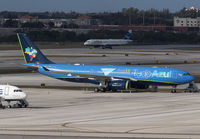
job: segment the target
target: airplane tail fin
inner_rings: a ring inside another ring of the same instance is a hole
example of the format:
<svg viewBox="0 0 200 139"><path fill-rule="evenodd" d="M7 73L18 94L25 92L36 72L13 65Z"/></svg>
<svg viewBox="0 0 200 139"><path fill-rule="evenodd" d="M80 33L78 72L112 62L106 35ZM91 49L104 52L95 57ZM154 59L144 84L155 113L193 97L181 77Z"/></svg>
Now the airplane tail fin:
<svg viewBox="0 0 200 139"><path fill-rule="evenodd" d="M123 38L123 39L128 40L132 39L131 38L132 30L129 30L125 35Z"/></svg>
<svg viewBox="0 0 200 139"><path fill-rule="evenodd" d="M33 44L29 38L28 38L26 34L18 33L17 34L18 38L20 46L21 46L21 49L24 57L25 63L36 63L45 64L49 64L53 63L52 61L48 60L38 48L37 46Z"/></svg>

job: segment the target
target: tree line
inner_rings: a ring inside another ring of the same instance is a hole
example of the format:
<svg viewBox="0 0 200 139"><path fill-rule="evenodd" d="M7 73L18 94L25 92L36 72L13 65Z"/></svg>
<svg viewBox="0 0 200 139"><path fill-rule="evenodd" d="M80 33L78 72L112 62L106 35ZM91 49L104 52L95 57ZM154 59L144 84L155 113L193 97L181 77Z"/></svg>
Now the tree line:
<svg viewBox="0 0 200 139"><path fill-rule="evenodd" d="M137 8L131 7L129 8L123 8L121 11L117 12L112 12L92 13L88 13L68 12L70 13L62 12L36 12L38 13L30 12L16 12L4 11L0 12L0 17L10 19L10 22L12 22L12 19L16 19L26 15L32 16L32 17L40 19L75 19L83 15L87 15L90 19L97 19L101 20L102 24L111 25L156 25L160 24L170 26L174 25L173 24L173 18L174 16L183 17L188 17L195 18L200 16L200 12L199 12L195 9L191 9L189 10L185 8L182 9L174 13L169 11L169 9L157 10L158 9L140 10ZM13 24L6 23L8 24L3 26L17 26L17 22L13 22ZM27 27L35 27L35 25L30 25ZM40 27L40 25L37 26Z"/></svg>
<svg viewBox="0 0 200 139"><path fill-rule="evenodd" d="M76 34L75 32L67 31L60 32L58 31L33 31L27 32L27 34L33 42L58 42L62 44L66 42L83 42L87 40L88 39L111 39L109 38L118 39L123 38L123 37L126 32L127 31L114 30L116 31L103 30L100 30L96 31L89 31L88 33L80 34ZM184 33L164 32L155 32L151 31L153 32L133 32L131 39L133 40L133 44L198 44L200 41L200 35L197 33ZM0 42L18 42L17 37L16 35L13 35L9 36L0 36Z"/></svg>

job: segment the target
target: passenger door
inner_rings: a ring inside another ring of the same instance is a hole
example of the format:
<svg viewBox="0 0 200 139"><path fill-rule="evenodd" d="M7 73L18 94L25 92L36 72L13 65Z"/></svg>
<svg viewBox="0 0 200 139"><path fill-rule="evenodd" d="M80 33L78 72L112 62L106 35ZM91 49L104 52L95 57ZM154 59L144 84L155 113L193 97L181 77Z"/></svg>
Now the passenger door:
<svg viewBox="0 0 200 139"><path fill-rule="evenodd" d="M177 74L178 76L178 72L173 70L172 74L172 78L175 79L179 78L178 77Z"/></svg>
<svg viewBox="0 0 200 139"><path fill-rule="evenodd" d="M9 95L9 86L6 86L4 91L4 95Z"/></svg>

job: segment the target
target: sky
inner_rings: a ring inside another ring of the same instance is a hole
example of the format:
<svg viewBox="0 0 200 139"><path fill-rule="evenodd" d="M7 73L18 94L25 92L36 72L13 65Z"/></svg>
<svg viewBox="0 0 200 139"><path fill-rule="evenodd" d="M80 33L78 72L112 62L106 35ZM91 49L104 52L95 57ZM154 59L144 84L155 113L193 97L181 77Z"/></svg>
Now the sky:
<svg viewBox="0 0 200 139"><path fill-rule="evenodd" d="M188 8L193 6L200 9L200 0L0 0L0 11L15 11L36 12L41 12L48 11L52 12L57 11L69 12L72 11L84 13L101 12L112 12L121 11L122 8L126 8L133 7L140 9L147 10L153 8L161 10L167 7L170 11L174 12L179 10L183 8L184 7Z"/></svg>

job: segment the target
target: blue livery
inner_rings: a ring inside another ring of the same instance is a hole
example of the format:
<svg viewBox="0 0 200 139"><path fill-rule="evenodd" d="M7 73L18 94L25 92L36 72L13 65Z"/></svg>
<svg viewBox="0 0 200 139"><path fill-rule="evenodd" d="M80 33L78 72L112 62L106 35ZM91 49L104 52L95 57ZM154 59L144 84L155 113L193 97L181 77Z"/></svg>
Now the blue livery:
<svg viewBox="0 0 200 139"><path fill-rule="evenodd" d="M123 39L128 40L132 39L131 38L132 30L129 30L125 35L123 38Z"/></svg>
<svg viewBox="0 0 200 139"><path fill-rule="evenodd" d="M46 58L42 53L29 39L26 34L17 34L22 51L25 61L25 65L29 67L36 68L38 72L44 75L54 78L66 81L75 82L79 82L97 84L100 86L97 89L97 91L107 91L126 90L132 88L146 89L151 85L166 85L176 87L177 85L189 83L193 81L194 77L189 74L188 72L177 69L171 68L148 67L144 67L112 66L88 65L78 65L60 64L56 64Z"/></svg>

